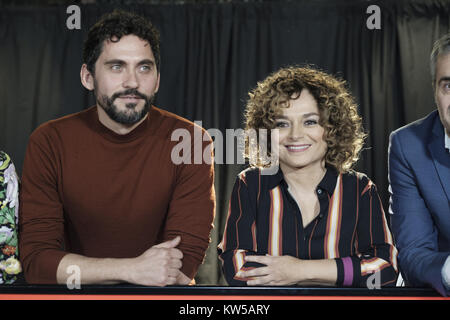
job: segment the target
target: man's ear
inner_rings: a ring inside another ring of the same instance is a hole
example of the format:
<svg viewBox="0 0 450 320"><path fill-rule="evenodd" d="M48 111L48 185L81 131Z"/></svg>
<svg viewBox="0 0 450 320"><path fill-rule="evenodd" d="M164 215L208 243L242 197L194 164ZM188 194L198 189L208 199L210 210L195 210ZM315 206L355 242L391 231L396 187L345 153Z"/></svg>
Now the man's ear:
<svg viewBox="0 0 450 320"><path fill-rule="evenodd" d="M157 79L157 83L156 88L154 93L157 93L159 89L160 81L160 73L158 70Z"/></svg>
<svg viewBox="0 0 450 320"><path fill-rule="evenodd" d="M88 69L86 64L83 64L81 68L80 75L82 85L87 89L91 91L92 90L94 89L94 78L92 74Z"/></svg>

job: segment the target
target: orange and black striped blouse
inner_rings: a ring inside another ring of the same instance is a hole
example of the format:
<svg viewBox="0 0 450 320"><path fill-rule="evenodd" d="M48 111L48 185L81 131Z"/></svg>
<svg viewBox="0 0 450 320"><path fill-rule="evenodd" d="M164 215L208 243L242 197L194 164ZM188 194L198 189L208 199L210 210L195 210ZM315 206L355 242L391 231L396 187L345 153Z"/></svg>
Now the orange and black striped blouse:
<svg viewBox="0 0 450 320"><path fill-rule="evenodd" d="M381 286L394 285L397 277L397 252L376 187L366 175L354 171L346 174L339 174L333 168L327 167L327 172L316 189L320 205L319 215L308 226L303 226L299 207L289 191L281 169L274 175L261 175L261 170L254 168L245 170L238 175L232 192L223 239L218 247L219 257L222 262L224 275L229 285L240 286L246 285L246 280L236 276L237 271L251 269L262 265L252 262L245 262L244 255L288 255L302 259L335 259L338 271L337 286L366 287L370 281ZM368 278L377 271L378 281L374 282L375 277Z"/></svg>

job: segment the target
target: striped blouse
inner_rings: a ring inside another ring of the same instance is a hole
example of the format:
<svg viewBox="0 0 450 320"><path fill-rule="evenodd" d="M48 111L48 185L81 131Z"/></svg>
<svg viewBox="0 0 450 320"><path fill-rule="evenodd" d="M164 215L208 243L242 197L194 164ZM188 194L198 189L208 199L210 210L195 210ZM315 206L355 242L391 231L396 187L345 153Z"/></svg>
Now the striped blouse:
<svg viewBox="0 0 450 320"><path fill-rule="evenodd" d="M246 279L239 278L236 273L241 270L248 270L262 265L254 262L245 262L244 255L288 255L302 259L335 259L338 273L336 286L370 287L369 282L374 286L394 285L397 277L397 250L393 244L393 240L376 187L366 175L355 172L340 174L330 167L316 189L320 205L319 215L306 226L303 226L300 208L289 192L281 170L274 175L262 175L260 169L246 169L238 175L232 192L224 234L218 249L225 277L229 285L240 286L246 285Z"/></svg>

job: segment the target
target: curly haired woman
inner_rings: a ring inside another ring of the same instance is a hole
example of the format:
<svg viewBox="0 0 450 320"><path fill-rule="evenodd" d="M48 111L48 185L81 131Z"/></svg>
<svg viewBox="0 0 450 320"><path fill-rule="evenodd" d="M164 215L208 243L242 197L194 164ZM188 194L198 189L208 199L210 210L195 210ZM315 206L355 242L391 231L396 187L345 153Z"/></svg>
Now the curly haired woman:
<svg viewBox="0 0 450 320"><path fill-rule="evenodd" d="M12 284L17 278L17 274L21 273L21 267L18 258L17 242L18 240L16 227L18 222L18 180L14 165L8 155L0 150L0 284Z"/></svg>
<svg viewBox="0 0 450 320"><path fill-rule="evenodd" d="M272 175L264 174L264 163L251 159L256 165L240 173L236 180L231 197L227 222L219 251L226 280L231 285L315 285L369 287L394 285L397 277L397 254L376 187L367 176L350 169L358 159L365 137L355 101L345 87L345 82L313 68L288 67L274 73L258 84L249 95L246 111L246 129L278 129L278 171Z"/></svg>

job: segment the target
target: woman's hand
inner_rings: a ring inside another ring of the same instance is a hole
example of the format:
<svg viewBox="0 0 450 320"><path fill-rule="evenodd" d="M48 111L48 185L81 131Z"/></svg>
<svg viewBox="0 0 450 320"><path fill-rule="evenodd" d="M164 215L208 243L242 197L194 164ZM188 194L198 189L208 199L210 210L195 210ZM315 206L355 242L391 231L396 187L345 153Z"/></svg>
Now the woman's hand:
<svg viewBox="0 0 450 320"><path fill-rule="evenodd" d="M245 256L246 262L256 262L265 265L265 266L246 271L240 271L237 275L243 278L250 278L247 282L248 286L259 285L271 285L275 286L298 285L320 285L335 286L337 278L337 267L334 259L303 260L289 256L273 256L268 255L264 256Z"/></svg>
<svg viewBox="0 0 450 320"><path fill-rule="evenodd" d="M254 278L247 281L247 285L253 286L254 285L271 285L275 286L280 285L294 285L303 280L302 277L302 260L289 256L273 256L267 255L265 256L246 256L245 258L246 262L255 262L266 265L265 266L246 271L240 271L238 274L239 277L248 278Z"/></svg>

